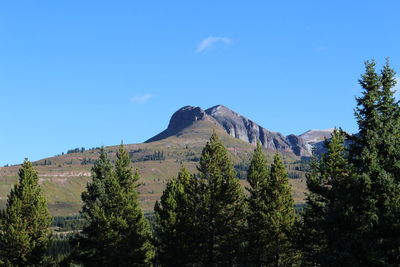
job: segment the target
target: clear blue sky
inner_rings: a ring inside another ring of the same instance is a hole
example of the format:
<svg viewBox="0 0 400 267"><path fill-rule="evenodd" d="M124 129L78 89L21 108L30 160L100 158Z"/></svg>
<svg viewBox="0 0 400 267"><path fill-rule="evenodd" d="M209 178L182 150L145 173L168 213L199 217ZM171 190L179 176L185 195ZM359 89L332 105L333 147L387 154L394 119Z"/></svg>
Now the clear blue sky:
<svg viewBox="0 0 400 267"><path fill-rule="evenodd" d="M398 72L400 68L400 36L400 1L230 1L45 1L0 1L0 165L20 163L25 157L35 160L60 153L74 147L89 147L118 144L122 138L126 144L142 142L166 128L171 114L185 104L207 108L217 104L223 104L273 131L299 134L309 129L321 129L339 126L350 132L358 131L353 117L354 97L361 93L357 81L363 70L363 61L374 57L381 65L387 56L391 58L392 65Z"/></svg>

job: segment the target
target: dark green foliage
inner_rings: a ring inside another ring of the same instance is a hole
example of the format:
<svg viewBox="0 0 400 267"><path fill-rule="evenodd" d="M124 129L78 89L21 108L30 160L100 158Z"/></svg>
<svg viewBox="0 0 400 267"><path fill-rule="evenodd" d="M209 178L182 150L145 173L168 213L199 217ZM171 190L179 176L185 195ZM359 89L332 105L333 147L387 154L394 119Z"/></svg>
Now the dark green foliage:
<svg viewBox="0 0 400 267"><path fill-rule="evenodd" d="M247 171L249 167L248 163L244 162L240 162L240 163L235 165L234 167L237 174L237 177L242 180L245 180L247 176Z"/></svg>
<svg viewBox="0 0 400 267"><path fill-rule="evenodd" d="M58 234L60 235L54 235L51 241L48 246L47 253L47 262L51 262L54 263L50 266L59 266L62 261L63 261L69 256L70 252L70 247L69 240L71 236L71 234L67 235L62 234L64 235Z"/></svg>
<svg viewBox="0 0 400 267"><path fill-rule="evenodd" d="M71 149L67 151L67 154L76 153L81 153L85 152L86 149L83 147L79 148L77 148Z"/></svg>
<svg viewBox="0 0 400 267"><path fill-rule="evenodd" d="M96 163L94 162L96 161L90 158L83 158L81 162L81 165L88 165Z"/></svg>
<svg viewBox="0 0 400 267"><path fill-rule="evenodd" d="M113 175L113 167L103 147L102 147L100 151L100 155L98 161L94 165L92 169L92 182L87 184L87 189L82 194L82 199L83 203L82 212L83 217L87 220L91 217L96 202L100 205L105 202L107 198L105 190L105 181Z"/></svg>
<svg viewBox="0 0 400 267"><path fill-rule="evenodd" d="M307 205L304 211L303 231L301 239L305 266L334 266L347 265L361 266L362 261L367 262L367 255L363 255L364 241L364 236L376 217L371 211L370 203L365 198L368 194L368 177L362 176L358 177L353 172L347 160L347 152L345 147L343 134L335 129L330 140L325 141L327 151L320 160L315 159L312 164L311 171L307 176L307 184L309 191L307 195Z"/></svg>
<svg viewBox="0 0 400 267"><path fill-rule="evenodd" d="M269 253L266 249L270 242L270 237L268 233L268 219L267 221L269 207L268 206L270 199L267 195L267 189L270 173L266 164L266 160L261 148L261 146L258 142L256 150L255 150L248 169L247 179L250 186L247 190L249 191L248 204L248 213L247 217L248 225L247 233L248 245L248 251L247 251L249 262L254 265L262 265L268 262L265 255Z"/></svg>
<svg viewBox="0 0 400 267"><path fill-rule="evenodd" d="M50 240L50 230L51 218L46 205L46 201L39 186L37 172L33 169L32 165L29 161L25 160L19 172L19 180L9 194L5 210L2 210L0 216L0 262L8 266L40 266Z"/></svg>
<svg viewBox="0 0 400 267"><path fill-rule="evenodd" d="M197 226L196 217L196 196L197 180L188 172L186 168L182 167L178 175L178 177L169 181L159 202L155 203L155 230L157 238L157 254L158 262L163 266L189 266L196 262L196 251L197 243L196 236L197 232L193 230Z"/></svg>
<svg viewBox="0 0 400 267"><path fill-rule="evenodd" d="M182 168L177 178L170 181L167 186L160 201L155 205L156 221L156 231L159 243L158 255L161 266L232 266L240 264L243 259L244 244L245 210L245 198L234 169L226 150L214 132L210 140L204 147L198 168L199 174L195 176L189 174L186 169Z"/></svg>
<svg viewBox="0 0 400 267"><path fill-rule="evenodd" d="M341 133L335 131L331 141L326 143L328 151L321 159L314 162L311 172L308 176L307 184L310 192L307 199L307 206L304 213L303 246L306 265L335 266L343 265L350 266L398 266L400 259L400 123L400 108L394 98L392 89L395 85L395 73L387 62L380 74L376 73L374 61L366 62L366 70L360 81L363 91L363 95L357 99L357 106L355 113L360 133L349 137L350 141L349 150L343 146L344 139Z"/></svg>
<svg viewBox="0 0 400 267"><path fill-rule="evenodd" d="M400 135L400 108L394 97L393 88L396 84L395 73L387 61L380 74L375 73L375 62L366 62L366 72L359 81L363 88L363 96L357 99L356 116L360 131L358 135L352 137L352 144L350 148L350 160L354 165L356 171L361 175L368 178L367 185L368 195L366 199L372 206L370 210L374 215L376 219L371 221L372 225L368 231L368 240L369 244L365 249L365 254L369 256L372 263L383 265L388 265L400 262Z"/></svg>
<svg viewBox="0 0 400 267"><path fill-rule="evenodd" d="M87 221L87 225L80 234L73 239L71 243L74 249L71 257L76 261L86 266L150 266L154 255L153 247L151 241L151 233L149 224L139 206L137 189L139 177L137 172L133 173L130 164L130 160L127 152L121 145L117 153L117 159L113 168L103 149L102 149L99 161L93 168L93 182L87 185L87 191L82 194L84 205L82 209L82 214Z"/></svg>
<svg viewBox="0 0 400 267"><path fill-rule="evenodd" d="M244 194L235 173L233 166L225 148L221 143L217 135L213 133L210 140L203 149L198 169L199 173L198 177L199 181L199 196L197 212L199 227L196 229L199 236L197 244L200 257L199 265L208 266L223 265L232 266L238 264L241 259L243 244L243 231L245 223L245 202Z"/></svg>
<svg viewBox="0 0 400 267"><path fill-rule="evenodd" d="M147 155L142 156L138 158L132 159L132 162L152 161L161 161L165 160L165 156L163 151L155 151L154 153ZM130 151L130 155L133 155L135 152L131 152ZM137 152L141 152L140 148L139 150L136 150L136 152Z"/></svg>
<svg viewBox="0 0 400 267"><path fill-rule="evenodd" d="M294 228L295 218L294 203L291 194L291 188L288 182L288 175L284 165L278 154L275 155L274 160L270 170L266 167L266 161L260 144L257 144L248 172L248 181L250 185L248 189L250 194L248 200L248 228L247 232L248 240L248 246L247 255L249 259L249 264L256 266L290 266L296 263L297 258L289 237Z"/></svg>
<svg viewBox="0 0 400 267"><path fill-rule="evenodd" d="M288 175L285 166L280 158L279 154L275 154L274 160L271 166L270 178L268 182L267 193L270 199L269 204L270 207L268 219L270 222L268 227L272 245L271 243L269 246L270 252L269 256L270 262L273 266L290 266L296 264L297 260L297 256L291 243L290 236L292 233L294 224L296 220L294 206L294 202L291 193L291 187L288 180Z"/></svg>
<svg viewBox="0 0 400 267"><path fill-rule="evenodd" d="M53 217L52 227L55 227L55 231L59 232L74 231L82 230L84 225L85 225L85 221L82 216L78 215L74 216L57 216Z"/></svg>

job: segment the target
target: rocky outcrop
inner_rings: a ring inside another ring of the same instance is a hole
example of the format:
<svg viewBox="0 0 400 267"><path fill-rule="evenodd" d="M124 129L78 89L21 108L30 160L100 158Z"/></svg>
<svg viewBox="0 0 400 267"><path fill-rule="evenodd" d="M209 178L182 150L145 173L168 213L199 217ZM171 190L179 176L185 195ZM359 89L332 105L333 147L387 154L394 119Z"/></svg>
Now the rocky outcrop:
<svg viewBox="0 0 400 267"><path fill-rule="evenodd" d="M189 126L195 121L202 120L206 119L207 115L200 107L185 106L174 113L171 118L167 129L146 141L146 143L151 142L158 141L178 134L184 129Z"/></svg>
<svg viewBox="0 0 400 267"><path fill-rule="evenodd" d="M253 121L237 113L222 105L218 105L205 110L198 107L186 106L180 109L176 112L172 116L167 129L145 142L151 142L161 140L174 135L178 135L181 131L196 121L201 120L208 120L224 129L226 133L235 138L254 144L260 142L265 148L274 150L292 152L298 156L312 156L312 147L321 137L331 133L331 129L319 132L309 131L299 136L293 135L285 136L280 133L270 131L262 127Z"/></svg>
<svg viewBox="0 0 400 267"><path fill-rule="evenodd" d="M222 105L218 105L213 107L206 110L205 113L214 118L221 127L229 134L234 137L252 144L259 142L266 148L271 149L277 150L292 151L289 143L286 139L286 137L279 133L272 132L260 126L253 121L237 113Z"/></svg>

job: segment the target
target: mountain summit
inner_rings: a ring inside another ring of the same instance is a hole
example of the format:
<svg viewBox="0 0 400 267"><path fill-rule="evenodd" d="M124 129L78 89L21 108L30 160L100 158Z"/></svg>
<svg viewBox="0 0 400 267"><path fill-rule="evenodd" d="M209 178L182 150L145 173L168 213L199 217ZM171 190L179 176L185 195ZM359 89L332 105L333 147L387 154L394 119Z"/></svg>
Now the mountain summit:
<svg viewBox="0 0 400 267"><path fill-rule="evenodd" d="M267 130L253 121L222 105L218 105L205 110L199 107L187 106L183 107L174 113L171 118L167 129L146 141L148 143L165 139L172 136L178 136L182 135L184 130L199 121L208 121L213 125L222 128L228 134L233 137L255 145L259 141L264 148L281 151L291 152L298 156L312 156L312 146L319 142L324 140L324 137L330 136L331 130L319 130L310 131L298 136L294 135L285 136L280 133Z"/></svg>

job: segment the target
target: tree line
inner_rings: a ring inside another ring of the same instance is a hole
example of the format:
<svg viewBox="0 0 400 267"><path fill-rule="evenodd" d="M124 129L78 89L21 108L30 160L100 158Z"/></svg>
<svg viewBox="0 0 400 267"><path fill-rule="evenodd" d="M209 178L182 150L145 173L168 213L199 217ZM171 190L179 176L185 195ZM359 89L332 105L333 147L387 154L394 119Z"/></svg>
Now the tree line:
<svg viewBox="0 0 400 267"><path fill-rule="evenodd" d="M203 149L196 173L190 173L183 165L176 178L169 181L160 200L155 203L153 228L139 207L139 173L131 168L129 156L121 143L114 164L102 148L99 159L92 168L92 180L82 194L83 206L80 215L86 220L83 230L69 239L70 253L57 262L46 259L46 251L51 239L50 225L51 221L38 181L37 174L28 160L24 162L19 172L19 180L9 194L6 207L0 214L0 263L7 266L81 265L86 266L365 266L400 266L400 107L394 96L395 74L388 61L378 74L374 61L366 61L365 70L359 81L363 89L362 96L357 99L355 115L360 131L354 135L348 135L340 129L335 129L331 138L325 141L326 152L312 160L310 168L306 176L308 192L303 210L298 215L295 211L287 171L279 155L275 155L272 164L268 166L261 145L257 144L247 171L247 186L245 191L240 184L228 152L214 132Z"/></svg>

